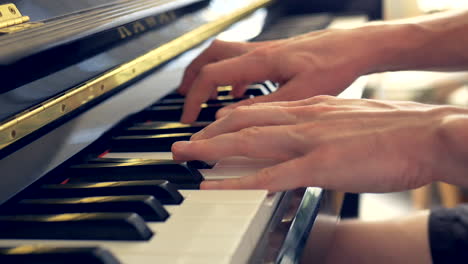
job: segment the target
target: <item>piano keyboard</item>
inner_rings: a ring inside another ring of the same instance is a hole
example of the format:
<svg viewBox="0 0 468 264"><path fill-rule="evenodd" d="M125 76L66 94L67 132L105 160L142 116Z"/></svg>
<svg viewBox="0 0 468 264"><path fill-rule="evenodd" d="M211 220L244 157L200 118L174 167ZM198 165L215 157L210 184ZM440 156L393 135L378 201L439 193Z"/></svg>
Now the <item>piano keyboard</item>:
<svg viewBox="0 0 468 264"><path fill-rule="evenodd" d="M272 164L267 161L233 158L219 162L213 166L202 162L191 162L180 164L173 161L170 147L174 141L189 139L191 135L213 121L216 110L225 105L238 100L228 96L226 91L220 91L218 100L211 100L204 105L204 111L198 123L190 126L178 123L182 101L178 95L169 95L145 110L132 116L103 139L101 153L82 155L85 159L52 173L54 177L47 182L34 187L2 207L0 218L0 263L61 263L65 262L79 263L248 263L282 197L281 193L269 196L265 190L242 190L222 191L198 189L200 181L236 177L250 173ZM271 84L257 84L248 89L247 96L264 95L271 90Z"/></svg>

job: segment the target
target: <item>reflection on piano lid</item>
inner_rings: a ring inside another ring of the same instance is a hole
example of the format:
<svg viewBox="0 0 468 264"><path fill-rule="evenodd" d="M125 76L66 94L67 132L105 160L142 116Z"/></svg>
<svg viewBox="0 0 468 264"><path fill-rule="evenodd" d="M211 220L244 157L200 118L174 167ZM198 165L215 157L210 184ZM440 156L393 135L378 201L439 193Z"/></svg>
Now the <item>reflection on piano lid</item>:
<svg viewBox="0 0 468 264"><path fill-rule="evenodd" d="M160 158L171 159L171 153L167 151L167 134L192 134L213 120L213 112L208 113L205 121L189 126L177 123L181 102L179 95L165 95L176 87L185 66L202 49L194 47L240 19L246 27L262 28L264 20L257 9L271 1L228 1L98 0L92 1L62 0L60 7L53 0L13 1L21 16L30 16L36 27L19 31L7 29L11 34L0 35L0 54L0 68L13 71L13 66L23 64L38 72L13 72L0 96L0 146L2 153L0 164L0 219L4 232L0 232L0 263L62 263L68 258L67 262L114 263L298 263L310 230L316 246L327 243L333 232L330 228L324 236L315 236L313 231L319 227L314 221L326 208L334 222L342 200L327 199L331 192L316 188L269 195L263 190L204 191L197 188L200 180L235 177L254 172L270 163L258 161L242 162L220 162L210 165L201 162L182 164ZM256 96L269 93L277 88L271 83L252 85L247 95ZM140 144L163 142L164 148L139 152L131 148L131 141L137 139ZM228 96L229 87L219 88L219 98L207 104L227 104L236 101ZM41 37L54 31L71 37L29 50L24 49L60 36ZM112 32L116 42L102 39L102 43L86 46L93 37L106 37ZM158 111L166 105L169 109L179 108L171 113L171 121L163 120L164 113ZM83 48L63 53L58 52L82 40ZM153 19L167 22L150 29L146 23ZM234 26L229 33L244 32L245 28ZM126 140L119 151L115 139ZM7 4L6 0L0 0L0 5ZM45 59L34 64L43 55ZM5 50L18 51L5 54Z"/></svg>
<svg viewBox="0 0 468 264"><path fill-rule="evenodd" d="M129 0L113 2L109 4L41 21L42 25L10 34L0 35L0 72L9 78L2 78L0 101L2 105L0 110L0 149L3 155L9 151L4 150L36 131L70 114L76 114L76 109L84 109L86 105L94 104L148 73L158 66L202 42L258 8L270 2L269 0L241 1L229 5L229 9L213 2L207 5L206 1L180 1ZM51 6L56 1L49 1Z"/></svg>

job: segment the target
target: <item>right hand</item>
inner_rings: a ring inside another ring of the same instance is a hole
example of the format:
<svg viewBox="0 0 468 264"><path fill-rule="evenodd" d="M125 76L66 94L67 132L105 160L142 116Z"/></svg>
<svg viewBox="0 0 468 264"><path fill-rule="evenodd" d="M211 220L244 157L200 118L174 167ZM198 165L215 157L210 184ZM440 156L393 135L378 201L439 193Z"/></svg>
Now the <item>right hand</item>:
<svg viewBox="0 0 468 264"><path fill-rule="evenodd" d="M215 161L234 156L243 156L256 159L275 160L277 164L237 179L228 179L221 181L209 181L202 183L201 187L207 189L266 189L272 192L311 186L350 192L389 192L406 190L422 186L436 180L442 180L468 187L467 143L468 109L406 102L348 99L343 99L327 96L318 96L301 101L265 103L239 107L226 116L217 120L198 133L192 136L191 141L174 143L172 147L174 160L196 160Z"/></svg>
<svg viewBox="0 0 468 264"><path fill-rule="evenodd" d="M253 43L240 43L216 41L188 66L185 72L182 83L177 91L186 96L183 115L181 119L182 123L190 123L196 120L200 110L200 105L216 94L217 86L229 85L233 86L233 96L241 96L249 84L262 81L269 80L280 83L281 87L277 92L267 95L245 100L221 110L218 117L225 115L230 110L242 105L250 105L254 103L278 101L290 101L303 99L322 94L337 95L358 77L369 72L373 54L378 54L370 52L372 45L366 37L369 30L329 30L319 31L284 40Z"/></svg>

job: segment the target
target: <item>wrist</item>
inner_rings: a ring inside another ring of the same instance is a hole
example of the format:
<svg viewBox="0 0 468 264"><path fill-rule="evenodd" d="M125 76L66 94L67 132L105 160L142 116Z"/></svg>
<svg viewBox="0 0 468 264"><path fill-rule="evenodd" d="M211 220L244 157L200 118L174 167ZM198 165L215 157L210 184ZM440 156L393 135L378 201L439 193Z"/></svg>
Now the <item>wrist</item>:
<svg viewBox="0 0 468 264"><path fill-rule="evenodd" d="M435 61L431 62L428 53L431 53L434 34L419 24L388 24L383 23L379 24L372 24L360 29L368 32L368 36L365 41L364 45L370 50L365 51L369 57L368 64L366 68L367 73L373 73L389 71L411 70L420 69L428 69L434 67L438 63Z"/></svg>
<svg viewBox="0 0 468 264"><path fill-rule="evenodd" d="M439 135L439 162L440 162L439 166L440 170L436 180L447 182L453 184L464 186L468 186L468 109L454 108L457 110L446 115L442 118L438 135Z"/></svg>

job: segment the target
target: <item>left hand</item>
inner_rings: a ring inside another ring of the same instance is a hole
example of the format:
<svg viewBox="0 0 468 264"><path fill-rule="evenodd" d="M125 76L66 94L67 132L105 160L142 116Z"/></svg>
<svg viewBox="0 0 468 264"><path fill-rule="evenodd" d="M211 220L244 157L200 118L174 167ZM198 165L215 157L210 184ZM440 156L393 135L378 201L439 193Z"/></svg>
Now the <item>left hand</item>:
<svg viewBox="0 0 468 264"><path fill-rule="evenodd" d="M202 189L267 189L273 192L300 187L313 186L351 192L389 192L415 188L436 180L456 166L446 153L440 136L445 118L458 111L456 108L407 102L393 102L353 99L340 99L329 96L317 96L302 101L265 103L239 107L193 136L191 142L178 142L173 145L174 160L218 160L231 156L244 156L252 158L278 160L277 165L260 170L257 174L235 179L202 183Z"/></svg>

